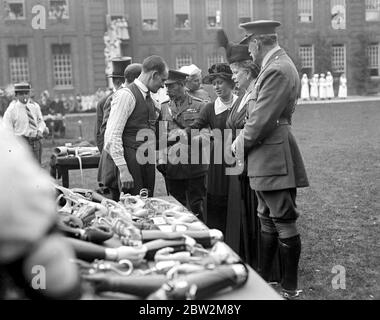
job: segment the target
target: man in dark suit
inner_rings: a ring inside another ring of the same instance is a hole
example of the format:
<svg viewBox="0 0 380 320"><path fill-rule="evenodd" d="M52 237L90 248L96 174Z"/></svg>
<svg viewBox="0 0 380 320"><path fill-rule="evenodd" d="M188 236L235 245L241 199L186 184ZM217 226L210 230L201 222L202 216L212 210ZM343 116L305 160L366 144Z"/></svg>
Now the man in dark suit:
<svg viewBox="0 0 380 320"><path fill-rule="evenodd" d="M267 20L245 23L240 26L246 30L247 35L241 43L249 44L249 50L254 61L262 67L250 99L248 110L248 117L245 127L232 146L232 150L238 155L242 156L242 149L248 157L248 172L251 188L256 191L258 198L258 213L262 227L261 244L261 254L259 266L262 277L268 281L271 270L273 260L278 247L280 251L283 268L283 275L281 283L284 297L289 299L297 297L300 292L297 288L298 284L298 266L301 249L301 239L295 223L299 215L296 206L296 198L297 188L305 187L309 185L302 157L291 129L292 114L294 113L300 87L299 75L293 62L285 52L278 44L276 29L281 23Z"/></svg>

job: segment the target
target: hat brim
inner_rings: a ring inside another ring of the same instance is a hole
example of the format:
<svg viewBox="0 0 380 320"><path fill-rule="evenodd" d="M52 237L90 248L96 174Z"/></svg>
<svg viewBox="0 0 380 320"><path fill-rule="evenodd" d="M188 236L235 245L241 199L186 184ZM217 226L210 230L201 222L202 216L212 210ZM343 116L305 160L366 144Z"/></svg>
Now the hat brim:
<svg viewBox="0 0 380 320"><path fill-rule="evenodd" d="M208 75L203 78L203 83L206 84L212 84L212 81L216 79L217 78L221 78L228 81L233 81L232 78L232 74L224 73L213 73Z"/></svg>
<svg viewBox="0 0 380 320"><path fill-rule="evenodd" d="M124 75L108 75L105 77L110 78L124 78Z"/></svg>
<svg viewBox="0 0 380 320"><path fill-rule="evenodd" d="M165 80L165 85L168 85L180 82L184 82L186 80L167 80L166 82Z"/></svg>
<svg viewBox="0 0 380 320"><path fill-rule="evenodd" d="M250 35L246 35L243 39L240 40L239 44L242 45L248 45L250 40L254 34L248 34Z"/></svg>

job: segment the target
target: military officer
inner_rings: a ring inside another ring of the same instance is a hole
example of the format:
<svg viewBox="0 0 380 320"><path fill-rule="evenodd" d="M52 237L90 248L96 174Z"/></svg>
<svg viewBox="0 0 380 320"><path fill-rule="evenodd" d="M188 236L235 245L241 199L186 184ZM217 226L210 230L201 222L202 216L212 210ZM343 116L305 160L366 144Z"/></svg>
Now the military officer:
<svg viewBox="0 0 380 320"><path fill-rule="evenodd" d="M291 130L292 119L300 89L300 82L297 70L291 59L279 45L276 29L281 23L274 21L263 20L246 23L240 26L246 30L247 35L242 42L248 44L251 55L255 63L261 66L261 70L257 78L255 86L249 98L248 117L244 128L232 146L233 151L244 150L248 158L248 172L251 188L256 191L258 199L258 213L261 224L261 254L259 266L261 274L265 280L268 280L277 248L279 247L283 272L281 283L284 297L289 298L297 297L299 293L297 289L298 271L298 266L301 250L301 238L296 226L296 221L299 215L296 204L297 188L305 187L309 185L302 157L296 141Z"/></svg>
<svg viewBox="0 0 380 320"><path fill-rule="evenodd" d="M187 163L181 160L177 164L175 160L178 155L178 143L164 150L161 150L158 162L158 170L165 175L168 191L171 195L188 208L201 219L204 219L204 213L205 200L207 192L206 187L206 181L208 168L208 164L202 164L201 154L200 149L190 151L190 145L187 154L183 158L187 159ZM184 130L190 126L199 116L200 112L205 105L201 99L191 96L186 92L185 85L187 74L173 70L169 70L169 77L165 84L167 88L167 92L170 99L161 105L161 119L166 125L167 132L169 133L169 145L171 144L172 136L178 135L183 137L179 143L191 145L187 135ZM191 153L195 153L199 152L198 164L191 164Z"/></svg>

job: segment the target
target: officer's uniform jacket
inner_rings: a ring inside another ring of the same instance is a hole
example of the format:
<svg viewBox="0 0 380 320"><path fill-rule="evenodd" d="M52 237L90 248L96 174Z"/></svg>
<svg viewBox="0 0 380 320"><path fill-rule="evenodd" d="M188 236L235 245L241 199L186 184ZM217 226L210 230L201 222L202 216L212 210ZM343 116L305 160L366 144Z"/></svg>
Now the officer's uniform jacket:
<svg viewBox="0 0 380 320"><path fill-rule="evenodd" d="M160 139L165 139L172 133L179 129L187 129L199 116L200 112L205 105L205 103L200 99L191 96L186 93L186 97L184 101L180 106L176 106L175 102L170 100L164 102L161 106L161 125L163 124L167 131L168 135L161 135ZM191 164L190 144L189 147L188 164L172 164L174 159L178 159L178 144L171 146L169 141L169 147L164 150L160 150L160 159L165 158L167 166L166 178L178 180L179 179L188 179L200 177L206 174L208 170L208 164ZM161 144L161 146L166 144Z"/></svg>
<svg viewBox="0 0 380 320"><path fill-rule="evenodd" d="M300 85L299 75L294 64L284 50L280 48L269 59L267 64L263 66L251 95L248 109L247 121L243 130L235 142L238 150L244 146L245 153L248 157L248 173L252 189L259 191L270 191L301 187L305 187L309 185L302 157L294 137L291 131L291 122L298 96Z"/></svg>

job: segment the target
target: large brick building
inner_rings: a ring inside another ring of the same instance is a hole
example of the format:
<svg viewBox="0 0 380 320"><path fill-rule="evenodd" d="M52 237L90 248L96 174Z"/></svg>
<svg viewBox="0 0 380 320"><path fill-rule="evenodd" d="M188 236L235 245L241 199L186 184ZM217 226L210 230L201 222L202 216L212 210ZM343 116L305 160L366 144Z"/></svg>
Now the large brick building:
<svg viewBox="0 0 380 320"><path fill-rule="evenodd" d="M0 87L21 80L30 80L38 93L46 89L55 93L76 93L89 94L108 85L105 75L106 57L119 54L132 56L135 61L140 61L152 54L162 55L173 69L186 64L195 63L204 70L214 62L225 60L224 52L215 45L216 31L220 28L225 29L231 40L238 41L244 32L237 25L248 20L273 18L282 22L283 26L279 31L281 44L287 49L299 67L301 73L321 73L330 70L337 76L344 72L348 75L349 93L353 94L365 89L371 92L377 92L379 88L380 49L380 0L166 0L0 0L0 10L3 17L0 21ZM46 28L35 28L34 24L40 22L41 4L46 10ZM107 42L106 46L104 36L107 31ZM367 70L371 76L366 77Z"/></svg>

